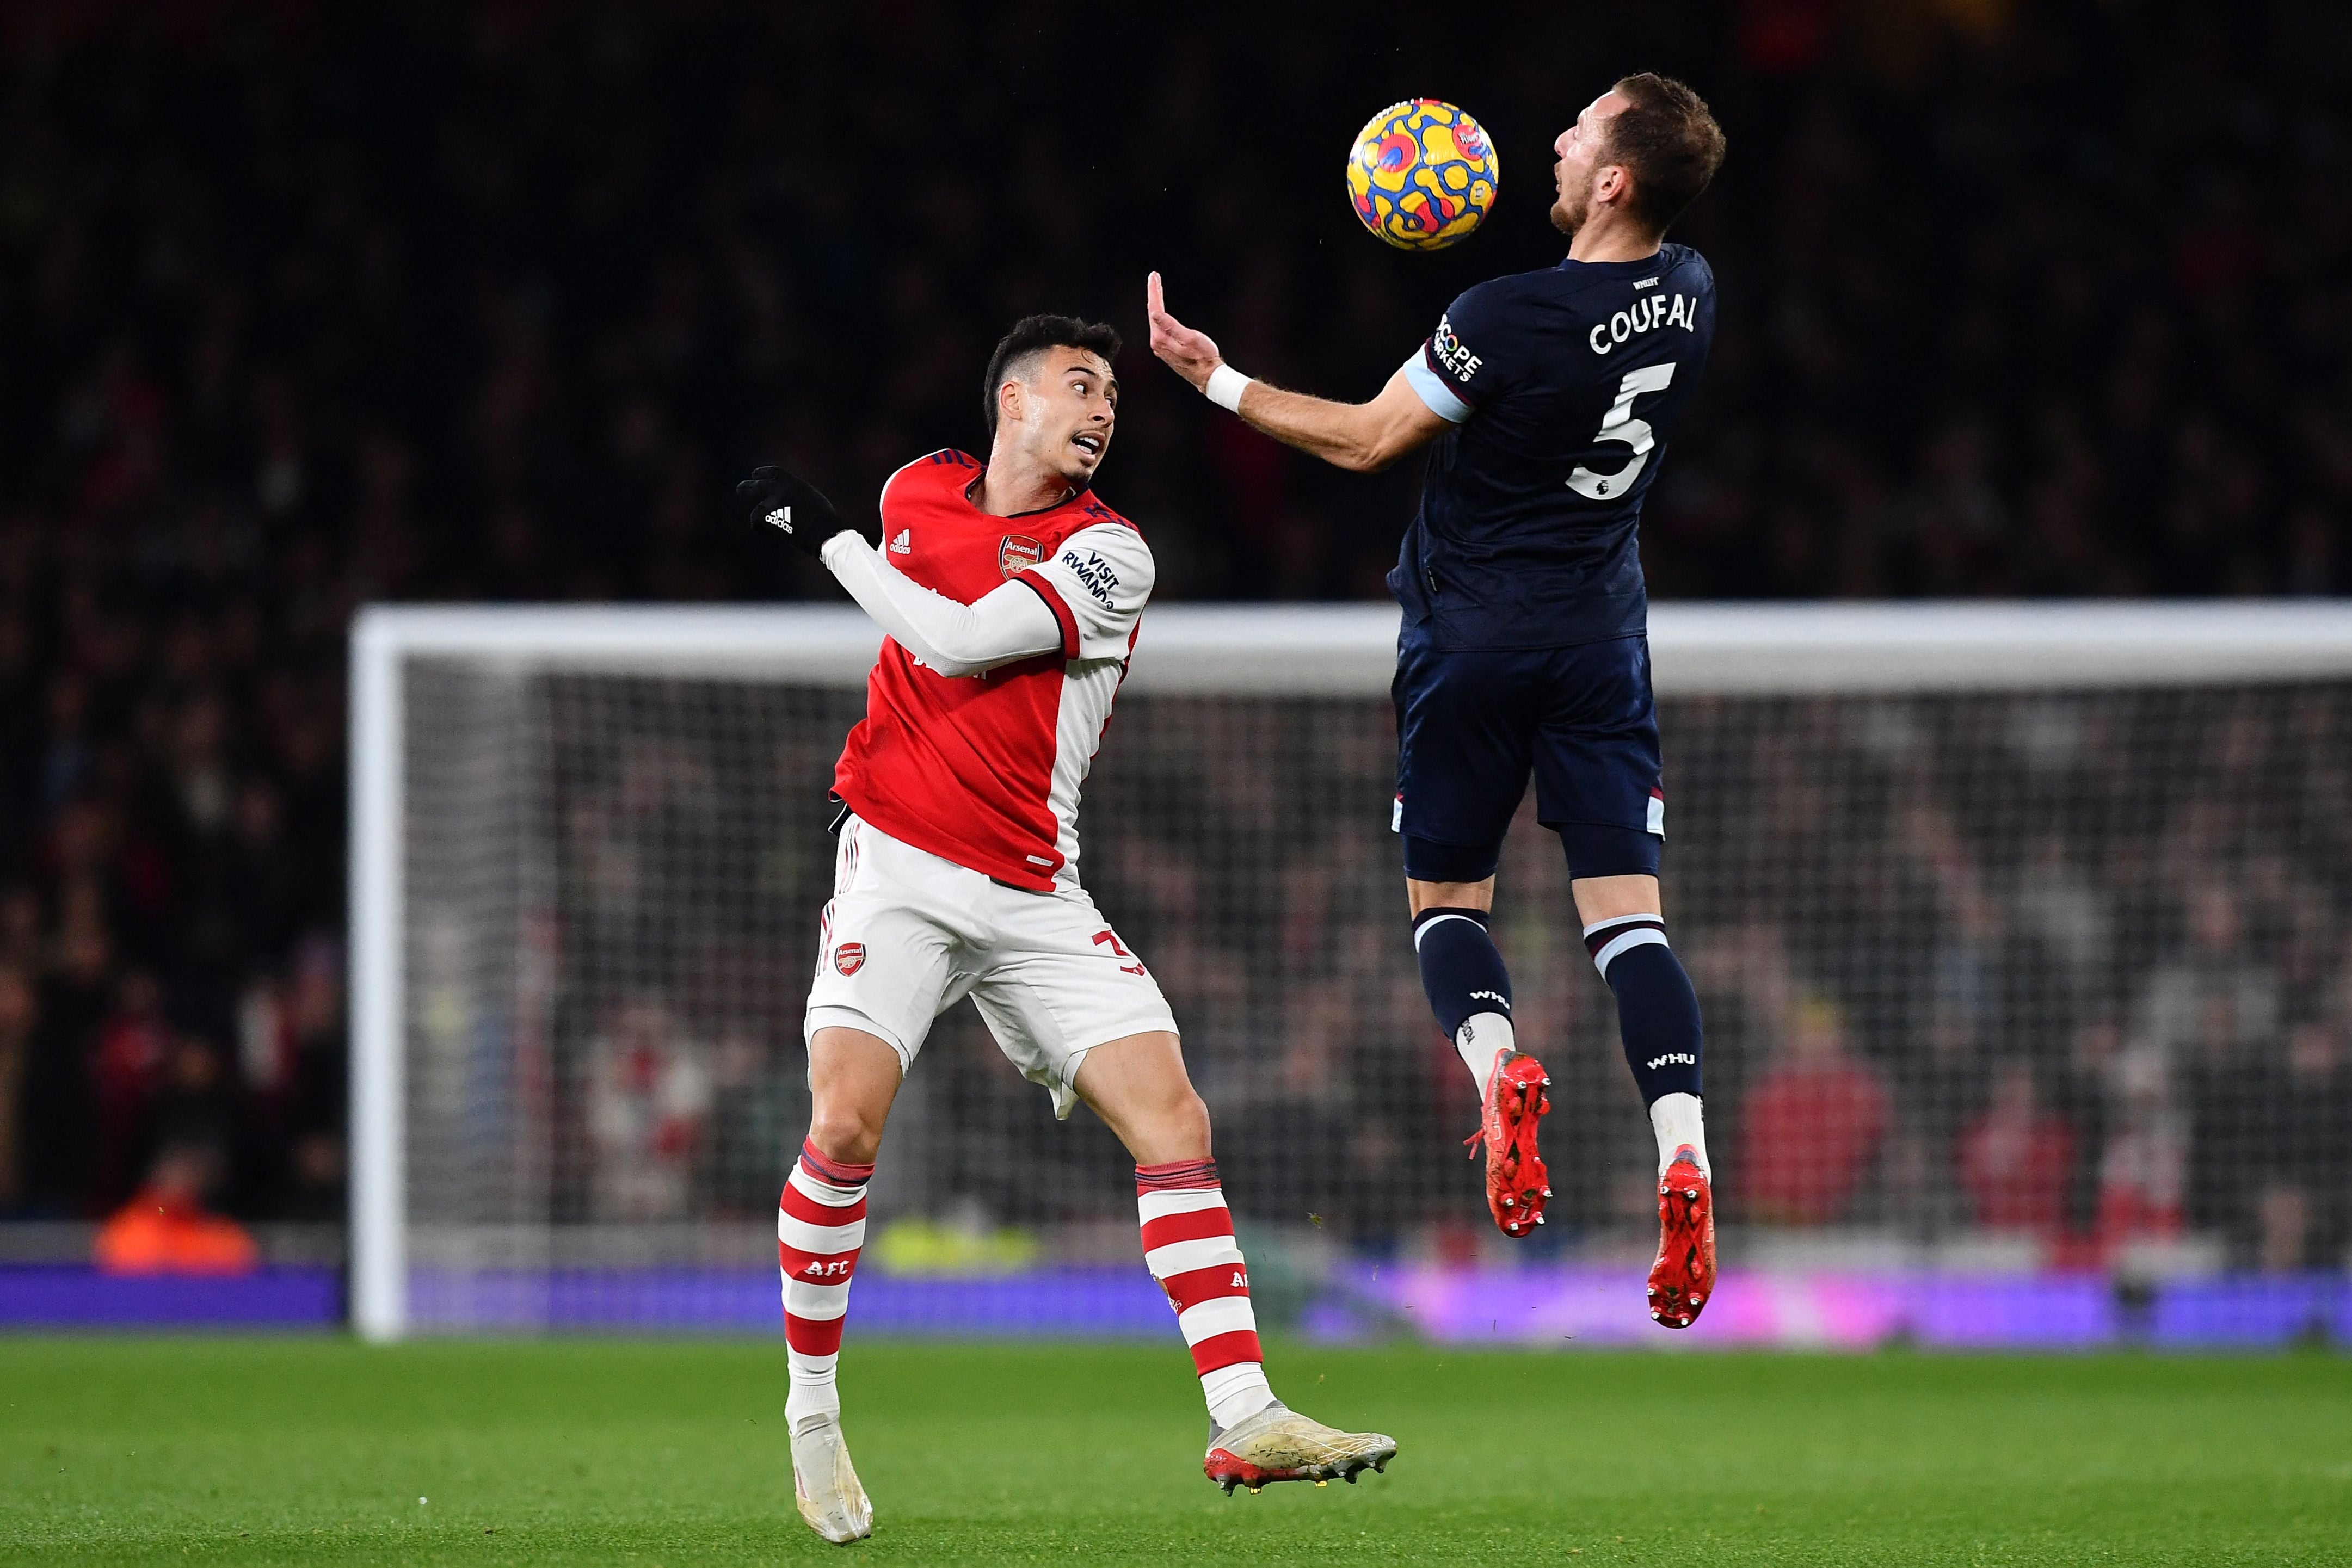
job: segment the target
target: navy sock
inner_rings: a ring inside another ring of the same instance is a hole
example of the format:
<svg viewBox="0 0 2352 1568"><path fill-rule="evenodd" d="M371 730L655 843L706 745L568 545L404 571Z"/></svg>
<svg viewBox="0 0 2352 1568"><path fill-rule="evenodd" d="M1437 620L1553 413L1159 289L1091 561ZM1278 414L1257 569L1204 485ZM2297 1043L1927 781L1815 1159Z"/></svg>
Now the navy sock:
<svg viewBox="0 0 2352 1568"><path fill-rule="evenodd" d="M1646 1107L1668 1093L1701 1095L1702 1024L1696 995L1684 968L1667 943L1660 917L1637 915L1600 922L1585 929L1585 940L1597 966L1616 998L1623 1051Z"/></svg>
<svg viewBox="0 0 2352 1568"><path fill-rule="evenodd" d="M1511 988L1507 971L1487 929L1487 913L1467 907L1432 907L1423 909L1413 920L1413 937L1420 971L1433 1011L1449 1040L1454 1039L1465 1020L1476 1014L1490 1012L1511 1016Z"/></svg>

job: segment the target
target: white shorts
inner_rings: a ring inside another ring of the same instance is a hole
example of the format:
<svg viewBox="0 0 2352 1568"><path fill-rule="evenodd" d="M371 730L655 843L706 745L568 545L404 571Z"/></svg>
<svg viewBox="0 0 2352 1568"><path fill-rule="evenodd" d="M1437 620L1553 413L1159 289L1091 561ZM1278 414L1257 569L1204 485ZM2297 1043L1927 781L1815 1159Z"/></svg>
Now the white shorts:
<svg viewBox="0 0 2352 1568"><path fill-rule="evenodd" d="M935 1018L969 993L1005 1056L1029 1079L1052 1092L1056 1117L1066 1117L1076 1103L1073 1082L1085 1053L1095 1046L1144 1031L1178 1031L1169 1005L1144 964L1118 937L1084 889L1071 884L1045 894L1023 891L901 841L851 815L839 834L835 895L821 922L820 949L804 1022L804 1039L829 1026L863 1030L888 1042L909 1070Z"/></svg>

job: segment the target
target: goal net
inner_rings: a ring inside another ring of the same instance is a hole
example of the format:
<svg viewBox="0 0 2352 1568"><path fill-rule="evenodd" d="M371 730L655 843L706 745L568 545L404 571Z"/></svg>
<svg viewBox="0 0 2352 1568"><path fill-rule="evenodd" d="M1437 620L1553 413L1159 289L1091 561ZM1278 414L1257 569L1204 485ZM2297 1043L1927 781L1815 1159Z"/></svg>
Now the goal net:
<svg viewBox="0 0 2352 1568"><path fill-rule="evenodd" d="M1706 1104L1729 1265L2104 1276L2340 1268L2352 1222L2352 612L2271 606L1660 607L1652 630L1667 767L1666 915L1707 1018ZM774 1198L807 1122L802 1011L832 868L825 789L879 637L854 610L368 610L354 631L354 1318L369 1334L562 1324L774 1322ZM1171 998L1262 1289L1345 1324L1444 1303L1381 1296L1368 1281L1575 1264L1638 1269L1654 1238L1651 1135L1616 1041L1614 1006L1580 946L1559 846L1524 807L1503 857L1495 928L1513 973L1520 1039L1552 1072L1550 1227L1519 1249L1492 1233L1462 1140L1476 1122L1473 1086L1429 1016L1413 962L1392 835L1394 611L1370 606L1153 609L1080 812L1086 883ZM856 1312L972 1326L1117 1329L1151 1291L1136 1260L1129 1161L1085 1111L1060 1125L964 1006L940 1019L898 1102L882 1154Z"/></svg>

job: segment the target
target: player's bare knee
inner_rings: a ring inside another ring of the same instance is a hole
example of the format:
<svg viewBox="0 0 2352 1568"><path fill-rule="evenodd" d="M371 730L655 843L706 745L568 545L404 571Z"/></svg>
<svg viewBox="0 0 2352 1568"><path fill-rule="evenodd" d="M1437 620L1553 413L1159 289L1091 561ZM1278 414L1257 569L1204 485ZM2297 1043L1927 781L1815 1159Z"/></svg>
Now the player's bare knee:
<svg viewBox="0 0 2352 1568"><path fill-rule="evenodd" d="M1181 1081L1165 1088L1125 1098L1123 1103L1097 1107L1140 1165L1210 1158L1211 1155L1210 1118L1206 1105L1189 1083Z"/></svg>
<svg viewBox="0 0 2352 1568"><path fill-rule="evenodd" d="M870 1165L876 1161L887 1113L857 1104L831 1104L821 1102L814 1108L808 1141L826 1158L850 1165Z"/></svg>
<svg viewBox="0 0 2352 1568"><path fill-rule="evenodd" d="M1142 1113L1136 1118L1131 1140L1141 1163L1209 1158L1211 1151L1210 1118L1206 1104L1188 1082L1179 1082L1139 1108Z"/></svg>
<svg viewBox="0 0 2352 1568"><path fill-rule="evenodd" d="M1407 877L1406 884L1409 912L1416 917L1426 909L1435 907L1470 908L1485 911L1492 910L1496 879L1490 875L1479 881L1462 883L1440 882Z"/></svg>
<svg viewBox="0 0 2352 1568"><path fill-rule="evenodd" d="M1600 921L1643 915L1658 915L1663 914L1660 882L1657 876L1639 873L1575 878L1571 883L1571 897L1580 921L1588 925Z"/></svg>
<svg viewBox="0 0 2352 1568"><path fill-rule="evenodd" d="M1211 1126L1208 1108L1199 1094L1187 1084L1178 1095L1172 1097L1164 1117L1165 1134L1171 1141L1197 1146L1197 1157L1207 1157L1211 1144Z"/></svg>

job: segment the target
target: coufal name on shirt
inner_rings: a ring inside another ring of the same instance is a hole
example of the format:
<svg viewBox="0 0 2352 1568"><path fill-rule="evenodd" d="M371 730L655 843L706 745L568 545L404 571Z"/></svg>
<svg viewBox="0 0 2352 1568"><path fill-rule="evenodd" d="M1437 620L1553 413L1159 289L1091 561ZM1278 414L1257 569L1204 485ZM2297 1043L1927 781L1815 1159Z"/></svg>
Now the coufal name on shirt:
<svg viewBox="0 0 2352 1568"><path fill-rule="evenodd" d="M1113 607L1113 599L1120 580L1113 567L1098 553L1089 550L1082 561L1076 549L1065 549L1059 562L1069 569L1091 595L1107 607Z"/></svg>
<svg viewBox="0 0 2352 1568"><path fill-rule="evenodd" d="M1605 322L1596 324L1588 338L1592 352L1603 356L1633 336L1664 327L1681 326L1687 331L1696 331L1696 301L1678 293L1671 296L1646 296L1636 300L1631 308L1618 310Z"/></svg>
<svg viewBox="0 0 2352 1568"><path fill-rule="evenodd" d="M1466 385L1483 363L1482 358L1468 350L1451 327L1449 318L1443 315L1432 340L1432 347L1438 360L1440 368Z"/></svg>

